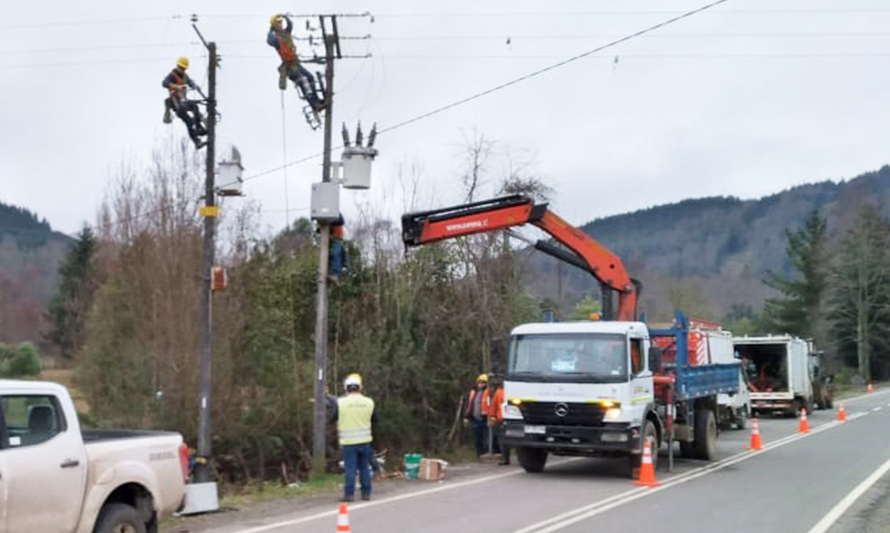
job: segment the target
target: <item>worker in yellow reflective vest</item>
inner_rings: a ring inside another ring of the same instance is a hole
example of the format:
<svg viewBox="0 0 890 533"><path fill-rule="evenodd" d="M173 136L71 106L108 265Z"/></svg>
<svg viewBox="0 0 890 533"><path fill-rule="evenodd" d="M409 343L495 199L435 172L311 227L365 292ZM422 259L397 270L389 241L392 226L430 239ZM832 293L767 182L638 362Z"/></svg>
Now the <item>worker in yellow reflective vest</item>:
<svg viewBox="0 0 890 533"><path fill-rule="evenodd" d="M376 422L375 404L373 400L362 393L362 377L355 372L346 377L343 384L347 394L337 399L333 411L333 417L337 425L340 446L344 463L345 477L343 501L349 502L354 501L356 471L360 474L361 494L363 500L370 500L372 485L371 465L372 457L372 423Z"/></svg>

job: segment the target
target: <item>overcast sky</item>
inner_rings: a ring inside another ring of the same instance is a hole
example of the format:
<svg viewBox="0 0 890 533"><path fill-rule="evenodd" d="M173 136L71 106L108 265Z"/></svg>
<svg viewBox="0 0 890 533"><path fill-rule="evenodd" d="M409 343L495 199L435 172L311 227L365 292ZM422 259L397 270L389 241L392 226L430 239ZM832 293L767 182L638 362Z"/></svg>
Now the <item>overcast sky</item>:
<svg viewBox="0 0 890 533"><path fill-rule="evenodd" d="M555 188L555 210L574 223L691 197L726 195L754 198L807 182L851 177L888 162L888 75L890 71L890 4L877 0L731 0L703 13L381 136L372 192L343 194L347 213L356 199L394 196L398 164L413 160L422 163L422 201L430 206L460 202L461 143L475 129L496 141L490 181L501 175L508 159L527 163ZM345 59L337 63L335 123L362 121L386 127L443 106L706 4L709 0L457 0L443 1L371 0L282 2L255 0L117 2L80 0L5 3L0 30L0 200L32 209L59 230L73 233L85 222L93 222L107 185L122 160L147 163L153 149L170 136L184 136L182 123L162 124L164 91L159 84L180 54L192 58L191 76L204 83L206 59L187 18L196 12L203 35L217 42L223 61L219 77L219 153L229 142L239 146L248 177L281 166L283 159L282 106L277 80L278 55L264 41L272 13L372 13L375 17L341 19L340 34L371 39L342 40L343 54L373 56L369 59ZM320 180L320 159L288 167L288 203L283 170L246 182L246 194L262 205L264 225L283 227L288 204L291 218L308 213L310 183ZM291 162L321 151L322 134L307 128L292 87L285 95L286 159Z"/></svg>

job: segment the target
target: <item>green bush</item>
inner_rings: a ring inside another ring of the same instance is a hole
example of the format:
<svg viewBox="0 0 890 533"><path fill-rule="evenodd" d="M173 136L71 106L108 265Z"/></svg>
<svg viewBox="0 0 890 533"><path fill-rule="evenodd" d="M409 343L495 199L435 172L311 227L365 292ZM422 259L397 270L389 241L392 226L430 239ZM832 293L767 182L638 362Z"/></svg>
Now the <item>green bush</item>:
<svg viewBox="0 0 890 533"><path fill-rule="evenodd" d="M14 351L8 346L3 347L0 351L0 375L7 377L35 376L40 374L41 370L41 365L37 348L33 343L27 342L22 342Z"/></svg>

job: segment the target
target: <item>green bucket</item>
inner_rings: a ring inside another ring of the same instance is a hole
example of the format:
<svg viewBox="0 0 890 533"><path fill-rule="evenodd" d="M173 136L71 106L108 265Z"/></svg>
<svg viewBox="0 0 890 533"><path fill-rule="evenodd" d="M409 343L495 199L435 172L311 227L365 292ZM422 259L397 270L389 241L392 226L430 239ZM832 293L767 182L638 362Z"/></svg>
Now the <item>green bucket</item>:
<svg viewBox="0 0 890 533"><path fill-rule="evenodd" d="M419 465L423 455L414 453L415 454L404 454L405 479L417 479L418 475Z"/></svg>

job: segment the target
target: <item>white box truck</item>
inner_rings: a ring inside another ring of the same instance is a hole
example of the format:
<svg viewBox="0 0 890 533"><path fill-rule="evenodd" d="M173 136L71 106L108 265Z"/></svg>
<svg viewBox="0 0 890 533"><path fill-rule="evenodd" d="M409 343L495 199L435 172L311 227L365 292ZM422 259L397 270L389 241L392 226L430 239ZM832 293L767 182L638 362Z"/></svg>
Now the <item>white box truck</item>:
<svg viewBox="0 0 890 533"><path fill-rule="evenodd" d="M814 396L811 378L810 351L807 341L788 335L758 337L737 337L733 339L734 347L742 363L742 367L747 369L752 413L781 413L793 416L805 407L809 412L814 406Z"/></svg>

